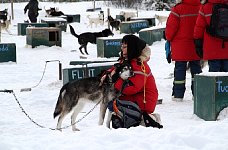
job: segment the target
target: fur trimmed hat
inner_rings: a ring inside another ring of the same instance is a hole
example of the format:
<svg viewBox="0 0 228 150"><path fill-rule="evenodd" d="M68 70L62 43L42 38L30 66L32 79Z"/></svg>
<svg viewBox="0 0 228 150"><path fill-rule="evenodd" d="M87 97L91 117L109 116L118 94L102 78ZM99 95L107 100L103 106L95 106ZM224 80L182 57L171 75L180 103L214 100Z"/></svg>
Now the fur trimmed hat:
<svg viewBox="0 0 228 150"><path fill-rule="evenodd" d="M176 0L176 4L181 3L183 1L181 0Z"/></svg>
<svg viewBox="0 0 228 150"><path fill-rule="evenodd" d="M149 61L151 53L151 50L148 46L147 44L146 46L142 51L141 55L139 57L140 60L145 61Z"/></svg>

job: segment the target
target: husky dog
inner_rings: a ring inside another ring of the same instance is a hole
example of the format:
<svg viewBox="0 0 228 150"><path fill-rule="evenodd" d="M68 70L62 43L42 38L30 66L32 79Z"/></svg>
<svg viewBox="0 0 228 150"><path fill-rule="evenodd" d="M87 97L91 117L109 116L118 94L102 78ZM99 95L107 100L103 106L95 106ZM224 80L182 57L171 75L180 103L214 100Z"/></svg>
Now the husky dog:
<svg viewBox="0 0 228 150"><path fill-rule="evenodd" d="M57 125L57 129L61 131L61 125L63 120L66 115L72 111L71 120L72 130L74 131L78 131L80 130L76 128L75 124L76 118L78 114L82 110L84 105L89 101L97 103L99 100L100 102L100 108L99 125L103 124L108 102L113 100L116 96L117 94L114 88L114 85L110 82L112 78L108 78L102 82L102 84L101 85L100 77L88 77L90 78L86 78L70 82L69 82L62 87L60 91L58 99L53 116L55 117L59 116Z"/></svg>
<svg viewBox="0 0 228 150"><path fill-rule="evenodd" d="M109 14L108 19L109 22L111 27L112 27L112 32L114 27L115 28L117 32L118 29L119 31L120 25L120 21L115 19L111 16Z"/></svg>
<svg viewBox="0 0 228 150"><path fill-rule="evenodd" d="M49 17L51 12L51 11L55 10L55 7L50 7L50 9L45 9L45 6L44 9L46 13L45 17Z"/></svg>
<svg viewBox="0 0 228 150"><path fill-rule="evenodd" d="M98 24L103 25L104 25L104 18L102 14L98 14L98 17L92 18L91 19L90 15L87 15L88 20L89 18L89 23L87 27L89 27L89 25L92 29L92 25L95 24L96 28Z"/></svg>
<svg viewBox="0 0 228 150"><path fill-rule="evenodd" d="M124 16L125 20L125 21L129 21L131 17L136 17L136 13L134 12L128 12L122 11L121 10L120 15Z"/></svg>
<svg viewBox="0 0 228 150"><path fill-rule="evenodd" d="M0 25L1 31L4 30L8 32L9 34L9 29L8 31L9 28L9 24L10 26L11 22L10 20L1 21L0 19Z"/></svg>
<svg viewBox="0 0 228 150"><path fill-rule="evenodd" d="M162 26L162 23L167 21L168 17L166 16L162 16L155 14L155 19L159 20L158 21L158 24L157 25L161 24Z"/></svg>
<svg viewBox="0 0 228 150"><path fill-rule="evenodd" d="M5 10L0 11L0 20L6 21L7 19L8 13L8 9L3 9Z"/></svg>
<svg viewBox="0 0 228 150"><path fill-rule="evenodd" d="M86 32L79 35L76 34L73 27L70 24L69 27L70 25L70 30L71 34L77 38L78 38L78 42L81 46L80 45L79 49L81 53L82 54L84 55L83 51L82 53L82 48L84 48L86 54L88 55L87 48L87 44L89 43L96 44L96 39L99 37L107 37L111 35L113 36L114 35L111 31L110 29L106 29L100 32Z"/></svg>

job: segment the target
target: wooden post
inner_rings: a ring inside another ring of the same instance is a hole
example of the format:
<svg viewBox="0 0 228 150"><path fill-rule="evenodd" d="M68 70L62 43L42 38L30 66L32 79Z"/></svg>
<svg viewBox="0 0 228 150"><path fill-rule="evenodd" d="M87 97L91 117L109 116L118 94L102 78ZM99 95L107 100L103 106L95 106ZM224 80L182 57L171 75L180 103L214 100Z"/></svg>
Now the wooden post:
<svg viewBox="0 0 228 150"><path fill-rule="evenodd" d="M1 23L0 25L0 43L1 41Z"/></svg>
<svg viewBox="0 0 228 150"><path fill-rule="evenodd" d="M110 14L110 9L108 7L107 12L107 19ZM108 27L110 30L110 22L108 20Z"/></svg>
<svg viewBox="0 0 228 150"><path fill-rule="evenodd" d="M14 20L14 16L13 5L13 0L11 0L11 8L12 20Z"/></svg>
<svg viewBox="0 0 228 150"><path fill-rule="evenodd" d="M95 0L94 1L94 5L93 3L94 7L94 12L96 8L95 7Z"/></svg>

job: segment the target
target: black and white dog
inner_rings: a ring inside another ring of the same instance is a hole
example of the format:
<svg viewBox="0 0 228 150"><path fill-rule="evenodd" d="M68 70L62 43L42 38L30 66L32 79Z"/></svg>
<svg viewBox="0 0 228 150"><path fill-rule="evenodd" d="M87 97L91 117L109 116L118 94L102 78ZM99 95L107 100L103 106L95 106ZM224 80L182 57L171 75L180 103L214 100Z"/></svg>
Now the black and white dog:
<svg viewBox="0 0 228 150"><path fill-rule="evenodd" d="M120 21L115 19L111 16L108 16L108 20L110 24L111 28L112 26L112 32L115 27L116 31L119 30L120 26Z"/></svg>
<svg viewBox="0 0 228 150"><path fill-rule="evenodd" d="M8 9L3 9L5 10L0 11L0 20L5 21L7 20L8 13Z"/></svg>
<svg viewBox="0 0 228 150"><path fill-rule="evenodd" d="M47 17L52 16L60 16L65 14L61 11L59 11L54 7L49 7L51 8L46 10L45 8L45 11L47 15L46 14Z"/></svg>
<svg viewBox="0 0 228 150"><path fill-rule="evenodd" d="M78 38L78 42L81 46L80 45L79 49L81 53L82 54L84 55L83 51L82 53L82 48L84 48L86 54L88 55L87 48L87 44L89 43L96 44L96 38L101 37L107 37L111 35L113 36L114 35L111 31L110 29L106 29L100 32L86 32L79 35L75 33L74 29L70 24L69 27L70 25L70 30L71 34L77 38Z"/></svg>

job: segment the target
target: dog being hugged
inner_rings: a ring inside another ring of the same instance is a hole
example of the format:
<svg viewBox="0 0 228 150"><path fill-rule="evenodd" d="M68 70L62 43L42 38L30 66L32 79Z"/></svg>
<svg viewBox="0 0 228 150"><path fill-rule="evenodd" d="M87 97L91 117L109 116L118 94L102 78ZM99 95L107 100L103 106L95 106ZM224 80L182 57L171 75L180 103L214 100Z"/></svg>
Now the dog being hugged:
<svg viewBox="0 0 228 150"><path fill-rule="evenodd" d="M166 16L162 16L155 14L155 19L159 20L158 21L158 24L157 25L161 24L162 26L163 21L165 23L167 21L168 17Z"/></svg>
<svg viewBox="0 0 228 150"><path fill-rule="evenodd" d="M116 79L122 78L124 80L128 80L128 78L134 76L134 73L132 69L130 63L129 65L128 61L124 61L123 63L118 63L114 64L115 70L114 76L113 74L112 77L112 82L114 83L118 80ZM110 110L108 113L108 116L106 121L106 125L109 129L110 127L110 125L112 113ZM121 94L122 93L118 92L117 98L121 95ZM104 77L108 78L106 76L110 77L109 76L109 74Z"/></svg>
<svg viewBox="0 0 228 150"><path fill-rule="evenodd" d="M89 27L89 25L92 29L92 25L95 24L96 28L98 24L103 25L104 25L104 18L102 14L98 14L98 17L91 18L90 15L87 15L88 20L89 18L89 23L87 27Z"/></svg>
<svg viewBox="0 0 228 150"><path fill-rule="evenodd" d="M70 24L69 27L70 25L70 30L71 34L77 38L78 38L78 42L80 45L79 49L81 53L82 54L84 55L83 51L82 53L82 49L83 47L85 52L88 56L89 55L87 51L87 44L89 43L96 44L96 39L99 37L105 37L112 36L114 35L110 29L106 29L100 32L86 32L79 35L75 33L74 29Z"/></svg>
<svg viewBox="0 0 228 150"><path fill-rule="evenodd" d="M87 102L92 102L96 103L100 102L100 110L99 121L99 125L102 125L104 121L106 111L108 103L109 102L116 98L117 94L116 89L115 91L114 86L111 81L111 79L108 75L108 79L105 80L101 83L100 77L91 77L69 82L62 87L60 91L58 99L53 116L55 117L59 116L57 125L57 129L61 131L61 128L62 122L66 115L72 111L71 120L72 130L75 131L79 131L75 124L76 118Z"/></svg>

